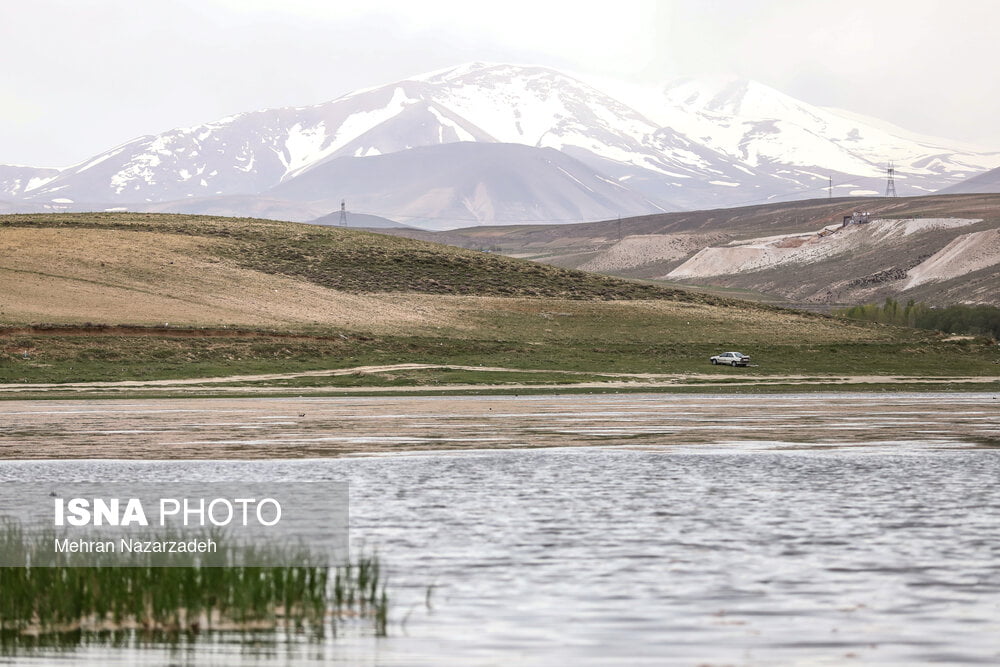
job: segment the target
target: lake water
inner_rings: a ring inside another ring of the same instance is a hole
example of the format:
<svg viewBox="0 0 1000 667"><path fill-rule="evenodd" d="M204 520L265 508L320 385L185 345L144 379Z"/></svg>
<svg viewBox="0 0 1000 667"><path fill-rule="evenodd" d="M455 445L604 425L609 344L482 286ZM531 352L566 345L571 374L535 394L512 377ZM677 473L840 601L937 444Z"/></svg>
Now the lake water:
<svg viewBox="0 0 1000 667"><path fill-rule="evenodd" d="M628 396L461 399L309 399L309 411L336 410L347 423L352 404L359 424L369 414L397 415L382 422L384 438L404 437L416 423L437 423L475 439L433 451L416 451L410 443L388 453L382 441L367 455L304 459L195 461L27 460L0 462L0 478L56 483L69 479L336 479L350 482L352 543L376 545L389 567L394 604L388 639L350 633L318 645L292 639L250 647L224 636L179 650L79 648L62 659L107 664L194 662L198 664L337 662L345 664L454 665L735 665L879 663L997 664L1000 660L1000 403L991 394L754 397ZM71 410L71 403L0 405L8 421L27 409ZM262 418L292 407L267 400L238 404ZM517 440L521 448L486 450L487 438ZM369 438L378 428L355 432L342 424L337 437ZM506 414L499 420L483 417L476 432L473 412ZM229 439L263 440L234 428ZM53 662L58 654L42 654L28 660Z"/></svg>

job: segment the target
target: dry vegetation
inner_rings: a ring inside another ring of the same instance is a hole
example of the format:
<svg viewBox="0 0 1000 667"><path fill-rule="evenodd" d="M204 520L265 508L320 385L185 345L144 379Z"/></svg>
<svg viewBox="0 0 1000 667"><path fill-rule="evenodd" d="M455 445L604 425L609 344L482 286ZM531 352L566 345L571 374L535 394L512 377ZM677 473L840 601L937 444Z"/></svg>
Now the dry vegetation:
<svg viewBox="0 0 1000 667"><path fill-rule="evenodd" d="M5 322L105 323L162 324L208 326L220 324L275 327L313 325L393 331L452 323L452 313L429 306L417 309L406 297L382 298L333 290L301 279L244 268L233 261L221 259L215 254L227 248L227 242L174 234L153 232L139 233L113 229L15 228L0 230L0 272L5 288L0 307L0 316Z"/></svg>
<svg viewBox="0 0 1000 667"><path fill-rule="evenodd" d="M703 372L708 356L724 349L743 349L766 362L768 372L948 374L989 374L979 362L980 343L945 343L933 334L844 321L664 287L555 268L492 254L363 232L257 220L148 214L61 214L0 217L0 383L141 380L329 369L414 362L582 372Z"/></svg>

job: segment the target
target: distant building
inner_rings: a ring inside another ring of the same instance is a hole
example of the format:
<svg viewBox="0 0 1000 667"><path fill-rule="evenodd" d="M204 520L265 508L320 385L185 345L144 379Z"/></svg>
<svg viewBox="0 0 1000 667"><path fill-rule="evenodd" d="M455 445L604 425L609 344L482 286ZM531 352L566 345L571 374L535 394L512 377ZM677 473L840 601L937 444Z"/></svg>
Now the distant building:
<svg viewBox="0 0 1000 667"><path fill-rule="evenodd" d="M858 224L866 224L870 222L870 212L855 212L850 216L844 216L842 227Z"/></svg>

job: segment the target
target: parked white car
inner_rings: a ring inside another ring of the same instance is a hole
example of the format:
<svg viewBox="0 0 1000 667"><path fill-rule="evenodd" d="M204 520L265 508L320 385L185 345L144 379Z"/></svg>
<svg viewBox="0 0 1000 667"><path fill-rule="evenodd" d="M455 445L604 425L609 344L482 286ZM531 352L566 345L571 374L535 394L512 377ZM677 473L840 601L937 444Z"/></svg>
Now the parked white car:
<svg viewBox="0 0 1000 667"><path fill-rule="evenodd" d="M750 357L739 352L725 352L725 353L711 357L710 360L713 365L723 364L734 366L748 366L750 361Z"/></svg>

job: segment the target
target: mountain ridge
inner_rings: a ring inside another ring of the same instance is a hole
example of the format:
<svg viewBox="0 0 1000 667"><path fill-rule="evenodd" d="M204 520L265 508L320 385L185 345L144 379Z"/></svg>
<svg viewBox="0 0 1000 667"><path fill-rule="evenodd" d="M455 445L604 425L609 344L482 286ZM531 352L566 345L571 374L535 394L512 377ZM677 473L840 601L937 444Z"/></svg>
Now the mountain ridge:
<svg viewBox="0 0 1000 667"><path fill-rule="evenodd" d="M474 62L356 91L317 105L244 112L206 123L134 139L59 171L0 167L0 198L53 210L69 210L91 204L138 207L190 200L186 210L207 198L244 196L248 214L261 207L251 201L334 160L402 153L417 148L465 142L520 144L539 149L553 148L586 165L595 176L618 183L624 202L643 198L650 203L650 211L718 207L777 198L814 196L834 178L834 195L878 194L884 187L884 162L895 159L899 194L924 194L1000 164L1000 153L943 147L910 134L905 137L797 100L759 83L733 79L723 85L690 80L673 83L663 91L663 114L654 121L635 108L570 75L544 67ZM314 208L288 212L290 219L310 219ZM375 208L364 212L391 218L399 212ZM418 169L400 182L418 182L422 174ZM560 219L562 211L538 214L541 218ZM513 204L497 200L494 209L508 208ZM627 204L622 214L635 213Z"/></svg>
<svg viewBox="0 0 1000 667"><path fill-rule="evenodd" d="M363 157L340 157L323 163L265 192L279 199L306 202L326 201L332 210L348 193L353 206L366 211L379 207L393 213L392 217L427 228L488 221L524 221L543 222L552 217L570 222L644 213L658 206L612 181L593 175L582 162L552 148L534 148L518 144L459 142L448 144L418 147L403 152ZM341 194L329 192L334 183Z"/></svg>
<svg viewBox="0 0 1000 667"><path fill-rule="evenodd" d="M941 193L945 194L1000 193L1000 168L996 168L976 175L956 184L943 189Z"/></svg>

